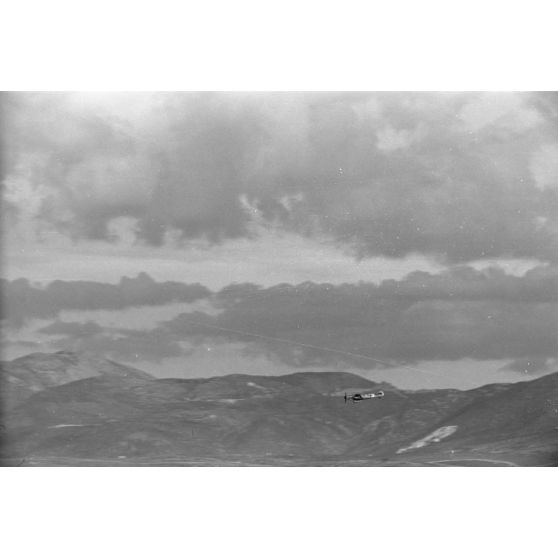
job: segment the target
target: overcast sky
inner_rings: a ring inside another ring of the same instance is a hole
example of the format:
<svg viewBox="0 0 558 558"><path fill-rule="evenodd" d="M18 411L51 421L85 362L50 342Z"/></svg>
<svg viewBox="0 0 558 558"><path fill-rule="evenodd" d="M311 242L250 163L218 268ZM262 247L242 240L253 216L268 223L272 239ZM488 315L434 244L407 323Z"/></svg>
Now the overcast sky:
<svg viewBox="0 0 558 558"><path fill-rule="evenodd" d="M8 359L35 351L73 350L90 351L145 369L155 375L188 377L241 372L272 374L301 370L347 370L404 387L471 387L489 382L518 380L558 370L558 97L550 93L242 93L192 94L11 93L2 97L4 353Z"/></svg>

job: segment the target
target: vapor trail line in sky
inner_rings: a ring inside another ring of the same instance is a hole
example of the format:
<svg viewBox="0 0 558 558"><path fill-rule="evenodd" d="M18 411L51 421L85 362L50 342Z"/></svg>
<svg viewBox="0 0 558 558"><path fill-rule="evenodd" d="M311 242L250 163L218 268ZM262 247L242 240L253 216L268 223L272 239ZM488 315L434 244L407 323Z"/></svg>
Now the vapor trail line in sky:
<svg viewBox="0 0 558 558"><path fill-rule="evenodd" d="M388 362L358 353L303 343L281 338L248 332L241 330L206 324L188 320L190 324L217 330L224 331L259 338L266 340L284 343L313 349L326 351L360 358L383 364L392 368L394 367L393 363ZM414 367L403 365L397 365L397 367L439 377L446 377L440 374Z"/></svg>

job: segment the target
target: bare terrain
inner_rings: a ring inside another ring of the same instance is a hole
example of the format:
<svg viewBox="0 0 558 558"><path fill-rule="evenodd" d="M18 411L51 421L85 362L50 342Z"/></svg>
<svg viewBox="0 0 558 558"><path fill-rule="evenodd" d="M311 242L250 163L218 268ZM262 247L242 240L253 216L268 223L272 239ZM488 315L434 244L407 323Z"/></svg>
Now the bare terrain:
<svg viewBox="0 0 558 558"><path fill-rule="evenodd" d="M344 372L305 372L279 376L233 375L203 379L157 379L142 371L107 360L65 352L50 354L36 353L3 364L2 381L3 405L1 463L6 466L436 466L558 466L558 373L515 384L494 384L467 391L445 389L406 391ZM385 398L344 404L343 392L365 392L384 389Z"/></svg>

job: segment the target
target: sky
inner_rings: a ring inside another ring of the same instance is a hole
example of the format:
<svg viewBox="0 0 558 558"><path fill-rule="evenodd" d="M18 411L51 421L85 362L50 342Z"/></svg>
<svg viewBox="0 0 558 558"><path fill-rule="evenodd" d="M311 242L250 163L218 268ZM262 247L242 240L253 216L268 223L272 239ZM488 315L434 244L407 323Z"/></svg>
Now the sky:
<svg viewBox="0 0 558 558"><path fill-rule="evenodd" d="M197 377L232 373L281 374L303 370L344 370L411 389L450 387L467 389L488 383L520 381L558 370L558 95L551 93L365 93L4 93L2 97L2 236L3 354L10 359L32 352L65 350L91 352L143 369L159 377Z"/></svg>

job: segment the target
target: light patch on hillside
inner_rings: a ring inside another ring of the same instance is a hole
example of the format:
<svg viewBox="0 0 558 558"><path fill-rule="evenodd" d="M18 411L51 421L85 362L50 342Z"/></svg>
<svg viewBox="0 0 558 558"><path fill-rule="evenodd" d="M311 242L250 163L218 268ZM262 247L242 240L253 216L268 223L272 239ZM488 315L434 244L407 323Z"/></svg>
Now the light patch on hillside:
<svg viewBox="0 0 558 558"><path fill-rule="evenodd" d="M253 382L247 382L247 386L259 389L265 391L267 391L268 390L264 387L257 384Z"/></svg>
<svg viewBox="0 0 558 558"><path fill-rule="evenodd" d="M427 436L416 441L408 447L402 448L396 451L398 454L414 449L418 449L434 443L440 442L443 439L453 434L458 430L458 426L454 425L440 427L439 428Z"/></svg>

